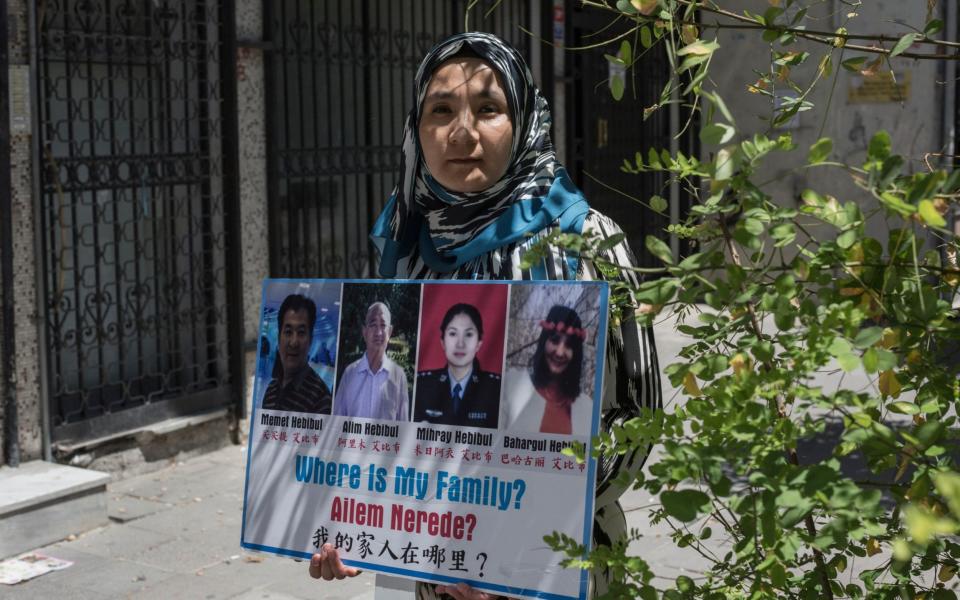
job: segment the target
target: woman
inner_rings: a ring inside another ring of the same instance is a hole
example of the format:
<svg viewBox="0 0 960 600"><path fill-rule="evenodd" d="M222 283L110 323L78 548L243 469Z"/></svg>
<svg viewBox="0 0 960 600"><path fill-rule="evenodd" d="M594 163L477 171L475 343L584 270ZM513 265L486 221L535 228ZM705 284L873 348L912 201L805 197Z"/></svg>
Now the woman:
<svg viewBox="0 0 960 600"><path fill-rule="evenodd" d="M581 378L583 366L583 345L586 334L578 314L571 308L555 304L549 311L546 318L540 322L541 331L529 370L513 369L507 373L505 397L501 419L504 429L516 431L538 431L543 433L589 435L592 416L592 399L581 391Z"/></svg>
<svg viewBox="0 0 960 600"><path fill-rule="evenodd" d="M599 278L592 262L556 247L530 268L520 263L523 253L551 230L610 238L622 231L610 220L591 209L557 160L549 134L551 119L548 107L521 55L494 35L467 32L447 38L429 52L419 67L415 81L415 102L405 123L400 181L370 235L380 254L380 276L428 279L552 279L589 280ZM639 414L640 409L660 407L660 386L652 329L640 329L632 319L622 329L611 329L606 354L601 427L608 429ZM594 536L596 543L609 543L626 533L625 516L616 501L625 489L616 476L638 471L647 455L646 448L599 461ZM311 560L310 575L330 579L356 575L358 570L343 565L333 547L324 546ZM445 592L457 600L483 600L493 597L462 583L455 586L418 584L417 598L432 599ZM635 284L632 254L624 241L604 252L607 260L624 267L619 278ZM604 592L607 573L591 574L593 594Z"/></svg>
<svg viewBox="0 0 960 600"><path fill-rule="evenodd" d="M481 370L477 354L483 344L483 322L479 310L471 304L461 303L453 305L445 314L440 324L440 338L447 364L441 369L418 372L417 377L414 421L450 425L496 428L498 421L498 407L500 387L500 375Z"/></svg>

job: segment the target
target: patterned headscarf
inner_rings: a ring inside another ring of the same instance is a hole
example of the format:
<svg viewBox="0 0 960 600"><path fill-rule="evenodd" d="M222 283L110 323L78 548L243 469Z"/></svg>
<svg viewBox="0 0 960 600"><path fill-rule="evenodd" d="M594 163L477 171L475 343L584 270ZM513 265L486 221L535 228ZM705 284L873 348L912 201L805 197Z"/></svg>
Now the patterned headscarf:
<svg viewBox="0 0 960 600"><path fill-rule="evenodd" d="M522 239L557 222L564 232L579 233L589 208L585 199L557 161L549 132L552 120L546 100L534 83L532 75L522 56L502 40L491 34L473 32L455 35L441 42L429 52L420 65L415 78L414 103L404 125L400 181L371 231L371 239L380 253L380 275L386 277L407 276L407 267L419 258L435 272L449 272L478 256ZM423 161L418 135L420 114L428 85L434 72L444 61L461 54L478 56L498 72L505 89L514 131L510 160L506 171L499 181L486 190L472 193L458 193L447 190L430 176Z"/></svg>

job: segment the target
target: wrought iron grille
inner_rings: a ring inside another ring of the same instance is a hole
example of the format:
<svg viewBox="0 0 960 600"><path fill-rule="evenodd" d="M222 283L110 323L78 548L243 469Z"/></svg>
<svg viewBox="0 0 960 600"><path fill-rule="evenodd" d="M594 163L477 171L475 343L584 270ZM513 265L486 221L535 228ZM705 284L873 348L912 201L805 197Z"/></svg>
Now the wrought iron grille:
<svg viewBox="0 0 960 600"><path fill-rule="evenodd" d="M360 277L370 275L372 267L367 234L396 182L403 121L411 103L413 77L420 60L437 41L464 28L465 0L265 0L264 9L271 47L266 65L269 215L271 274L278 277ZM529 3L521 0L484 0L476 4L469 14L470 28L494 32L529 54L530 37L518 28L529 25Z"/></svg>
<svg viewBox="0 0 960 600"><path fill-rule="evenodd" d="M42 234L50 415L53 441L88 439L167 417L224 404L231 400L228 330L225 195L222 77L234 74L221 72L221 4L214 0L54 0L40 3L38 13Z"/></svg>
<svg viewBox="0 0 960 600"><path fill-rule="evenodd" d="M670 149L672 133L668 107L662 107L644 120L644 109L657 105L671 72L662 44L644 53L626 78L626 90L621 101L614 101L608 86L613 72L605 54L615 54L620 42L584 51L568 52L572 70L572 94L578 108L568 117L568 129L573 135L570 168L575 181L581 188L593 207L613 218L624 230L641 266L646 267L662 266L661 262L644 250L646 236L651 234L667 238L666 229L670 222L670 212L656 213L613 189L619 190L647 203L654 194L669 199L670 191L667 178L661 172L649 172L633 176L619 170L625 159L632 162L638 150L646 157L649 148ZM615 39L630 27L631 23L615 22L608 12L576 4L568 14L571 25L568 40L572 46L588 46L606 39ZM683 136L680 149L690 155L693 136ZM630 38L636 47L641 48L635 34ZM687 211L681 206L681 218ZM681 197L681 204L688 202Z"/></svg>

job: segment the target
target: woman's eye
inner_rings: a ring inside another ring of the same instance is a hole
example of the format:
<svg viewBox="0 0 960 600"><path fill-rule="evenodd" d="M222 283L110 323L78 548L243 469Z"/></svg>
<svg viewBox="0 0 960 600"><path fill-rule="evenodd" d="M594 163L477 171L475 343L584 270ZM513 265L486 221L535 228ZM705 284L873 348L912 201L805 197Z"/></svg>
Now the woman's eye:
<svg viewBox="0 0 960 600"><path fill-rule="evenodd" d="M499 107L495 105L486 105L480 108L480 113L500 113Z"/></svg>
<svg viewBox="0 0 960 600"><path fill-rule="evenodd" d="M451 112L449 107L444 105L435 105L430 112L434 114L446 114Z"/></svg>

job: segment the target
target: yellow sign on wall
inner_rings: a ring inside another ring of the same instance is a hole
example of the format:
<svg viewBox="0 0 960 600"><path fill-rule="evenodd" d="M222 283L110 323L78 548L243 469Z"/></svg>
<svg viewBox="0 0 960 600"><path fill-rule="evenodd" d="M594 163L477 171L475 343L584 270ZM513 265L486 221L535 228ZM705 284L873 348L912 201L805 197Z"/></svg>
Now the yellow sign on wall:
<svg viewBox="0 0 960 600"><path fill-rule="evenodd" d="M900 103L908 100L910 91L911 75L910 71L895 73L887 71L868 76L856 76L852 78L851 84L848 89L848 104L883 103Z"/></svg>

